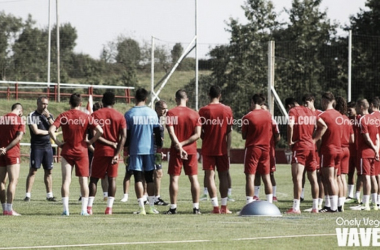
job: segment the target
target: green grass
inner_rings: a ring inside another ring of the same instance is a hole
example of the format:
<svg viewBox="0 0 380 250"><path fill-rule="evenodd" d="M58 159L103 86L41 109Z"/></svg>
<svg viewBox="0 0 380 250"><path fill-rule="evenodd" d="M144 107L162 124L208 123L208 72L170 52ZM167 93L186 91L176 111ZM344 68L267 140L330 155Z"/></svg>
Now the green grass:
<svg viewBox="0 0 380 250"><path fill-rule="evenodd" d="M178 208L179 214L175 215L166 215L162 214L142 216L131 214L138 209L132 184L129 194L131 199L126 203L119 202L122 196L122 181L124 173L124 167L120 164L117 182L117 190L113 216L104 216L106 205L102 198L101 186L99 186L93 209L95 215L88 217L79 216L80 204L77 200L79 193L78 179L73 177L70 192L70 217L61 217L62 207L61 202L52 203L45 201L45 190L43 182L43 172L39 169L32 192L32 200L28 203L23 201L26 176L28 171L28 162L23 162L14 204L14 209L23 215L19 217L0 216L1 231L0 238L1 245L0 249L10 247L38 247L65 245L64 249L73 249L69 245L81 248L80 244L100 244L86 247L90 249L139 249L143 248L164 249L331 249L337 247L337 239L335 235L336 218L341 216L345 219L366 218L377 220L378 216L374 211L365 212L349 210L341 214L311 214L305 211L300 215L285 215L281 217L242 217L235 215L245 204L245 178L243 172L243 166L239 164L231 166L231 173L233 189L233 195L236 201L228 203L233 215L210 215L211 205L209 201L200 203L202 215L193 215L189 181L185 175L180 176ZM279 165L276 173L278 202L276 204L282 213L292 205L292 188L290 172L290 165ZM60 166L56 163L53 173L53 189L55 196L60 197ZM168 183L169 177L165 174L162 181L161 195L164 200L169 201ZM310 188L306 183L305 202L301 203L301 210L311 207ZM199 170L199 178L201 186L203 181L203 171ZM294 235L305 235L301 237L278 238L282 236L292 236ZM160 206L158 210L162 213L169 208ZM262 187L260 197L265 198ZM168 167L164 162L164 173ZM317 236L320 234L329 234L326 236Z"/></svg>

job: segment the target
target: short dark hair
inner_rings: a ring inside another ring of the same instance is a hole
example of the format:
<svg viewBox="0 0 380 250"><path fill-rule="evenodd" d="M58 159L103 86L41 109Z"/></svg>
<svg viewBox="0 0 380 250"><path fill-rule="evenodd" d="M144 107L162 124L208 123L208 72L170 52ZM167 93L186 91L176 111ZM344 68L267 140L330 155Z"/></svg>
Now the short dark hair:
<svg viewBox="0 0 380 250"><path fill-rule="evenodd" d="M47 99L49 98L45 95L41 95L43 96L39 96L37 99L37 103L42 101L42 99Z"/></svg>
<svg viewBox="0 0 380 250"><path fill-rule="evenodd" d="M155 109L160 108L161 108L162 104L166 104L166 102L164 100L160 100L156 102L155 105Z"/></svg>
<svg viewBox="0 0 380 250"><path fill-rule="evenodd" d="M178 90L175 94L175 98L178 100L182 99L186 99L187 97L186 91L182 89Z"/></svg>
<svg viewBox="0 0 380 250"><path fill-rule="evenodd" d="M211 86L209 90L209 93L208 93L211 99L212 98L218 98L220 96L221 92L221 91L220 87L216 86Z"/></svg>
<svg viewBox="0 0 380 250"><path fill-rule="evenodd" d="M298 103L295 98L291 97L287 98L285 100L285 105L286 107L290 105L296 105L294 104Z"/></svg>
<svg viewBox="0 0 380 250"><path fill-rule="evenodd" d="M304 104L308 101L313 101L315 100L315 96L314 95L309 93L310 94L305 94L302 98L302 103L304 103Z"/></svg>
<svg viewBox="0 0 380 250"><path fill-rule="evenodd" d="M110 106L115 104L115 94L109 91L108 91L103 94L102 102L104 106Z"/></svg>
<svg viewBox="0 0 380 250"><path fill-rule="evenodd" d="M266 100L265 96L261 93L259 94L254 94L251 99L255 104L262 105L266 102Z"/></svg>
<svg viewBox="0 0 380 250"><path fill-rule="evenodd" d="M96 111L102 108L103 108L103 104L101 102L97 102L93 104L93 111Z"/></svg>
<svg viewBox="0 0 380 250"><path fill-rule="evenodd" d="M326 93L322 94L322 99L325 99L329 101L330 102L334 101L335 99L334 94L333 96L332 92L324 92Z"/></svg>
<svg viewBox="0 0 380 250"><path fill-rule="evenodd" d="M71 95L70 98L69 102L72 107L78 107L80 105L81 101L81 95L77 93L75 93Z"/></svg>
<svg viewBox="0 0 380 250"><path fill-rule="evenodd" d="M141 102L146 100L148 95L148 91L144 88L141 88L137 89L135 94L135 98L137 102Z"/></svg>
<svg viewBox="0 0 380 250"><path fill-rule="evenodd" d="M336 102L335 109L341 113L342 114L346 115L347 113L347 104L346 100L342 97L341 98L340 96L336 98Z"/></svg>
<svg viewBox="0 0 380 250"><path fill-rule="evenodd" d="M369 104L372 104L374 108L379 109L380 105L380 101L379 97L373 97L375 98L371 98L369 101Z"/></svg>
<svg viewBox="0 0 380 250"><path fill-rule="evenodd" d="M16 103L11 106L11 111L15 111L14 110L22 108L22 104L20 103Z"/></svg>
<svg viewBox="0 0 380 250"><path fill-rule="evenodd" d="M350 101L352 102L348 102L347 105L348 108L355 108L356 104L356 102L354 101Z"/></svg>
<svg viewBox="0 0 380 250"><path fill-rule="evenodd" d="M363 106L366 110L367 109L369 108L369 104L367 100L368 99L362 98L360 99L358 99L356 103L356 105L361 106L359 107Z"/></svg>

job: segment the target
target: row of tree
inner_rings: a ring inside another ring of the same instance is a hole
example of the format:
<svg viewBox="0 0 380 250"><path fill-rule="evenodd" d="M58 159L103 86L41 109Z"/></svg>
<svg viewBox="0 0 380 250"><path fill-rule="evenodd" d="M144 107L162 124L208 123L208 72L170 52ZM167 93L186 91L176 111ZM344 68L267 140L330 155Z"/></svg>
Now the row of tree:
<svg viewBox="0 0 380 250"><path fill-rule="evenodd" d="M352 100L362 97L370 98L374 94L379 95L380 77L380 0L367 0L366 5L369 10L359 10L358 14L350 17L350 25L343 27L327 18L326 11L322 11L320 5L323 0L293 0L291 9L285 10L289 17L289 22L280 22L272 2L268 0L247 0L243 8L248 22L241 23L235 19L231 18L228 23L228 30L231 35L229 44L216 47L210 51L212 75L200 78L199 86L201 95L205 94L210 85L215 84L222 86L223 101L232 107L236 117L242 117L249 108L249 99L253 93L267 93L268 72L268 41L275 41L275 87L281 99L292 97L299 99L306 93L315 93L318 102L321 91L331 91L337 96L347 97L348 71L348 38L337 35L337 30L342 27L345 31L352 30L353 36L352 83ZM185 86L189 92L194 95L194 81ZM201 106L207 104L207 95L199 98ZM195 100L193 95L189 100Z"/></svg>

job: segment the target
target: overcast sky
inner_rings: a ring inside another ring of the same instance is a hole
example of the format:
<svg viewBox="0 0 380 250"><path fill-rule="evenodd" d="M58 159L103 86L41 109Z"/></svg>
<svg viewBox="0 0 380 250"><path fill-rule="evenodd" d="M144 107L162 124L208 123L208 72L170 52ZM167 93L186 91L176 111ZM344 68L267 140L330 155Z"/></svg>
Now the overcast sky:
<svg viewBox="0 0 380 250"><path fill-rule="evenodd" d="M150 41L152 36L159 38L157 42L170 48L177 42L183 43L184 48L193 39L195 32L195 0L59 0L59 15L60 23L69 23L77 29L78 38L75 51L91 55L94 59L99 57L102 47L109 42L114 40L120 35L129 36L140 42L145 41ZM207 52L209 47L218 44L228 43L229 33L225 31L226 26L225 21L231 17L237 18L242 22L246 21L241 6L246 0L198 0L198 22L199 52L202 56ZM29 12L37 22L37 26L43 28L48 26L48 12L49 0L0 0L0 9L7 14L12 14L25 20ZM342 24L348 24L350 15L356 15L361 8L365 8L365 0L323 0L322 9L327 9L328 16L331 20L335 20ZM291 7L292 0L272 0L278 11ZM52 23L56 22L56 0L50 0ZM280 19L286 20L285 12Z"/></svg>

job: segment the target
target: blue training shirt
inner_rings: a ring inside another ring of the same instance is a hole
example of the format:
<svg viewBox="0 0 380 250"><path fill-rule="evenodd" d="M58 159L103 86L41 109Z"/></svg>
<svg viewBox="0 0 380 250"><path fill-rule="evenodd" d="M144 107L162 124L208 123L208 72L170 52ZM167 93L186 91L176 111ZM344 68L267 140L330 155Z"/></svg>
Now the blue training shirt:
<svg viewBox="0 0 380 250"><path fill-rule="evenodd" d="M125 117L127 125L127 129L130 130L130 136L129 155L147 155L155 153L154 142L153 127L159 127L159 123L158 118L156 112L152 109L146 106L135 106L125 113Z"/></svg>

